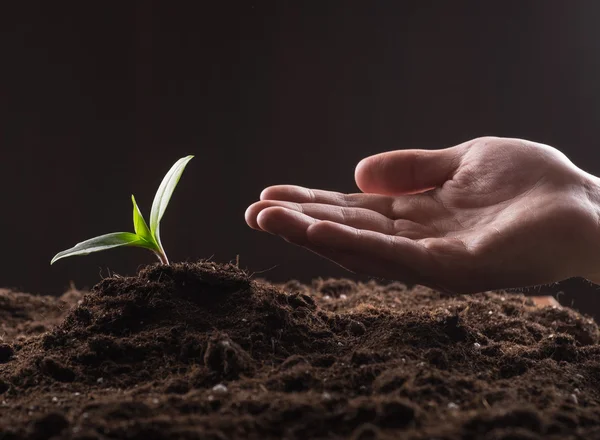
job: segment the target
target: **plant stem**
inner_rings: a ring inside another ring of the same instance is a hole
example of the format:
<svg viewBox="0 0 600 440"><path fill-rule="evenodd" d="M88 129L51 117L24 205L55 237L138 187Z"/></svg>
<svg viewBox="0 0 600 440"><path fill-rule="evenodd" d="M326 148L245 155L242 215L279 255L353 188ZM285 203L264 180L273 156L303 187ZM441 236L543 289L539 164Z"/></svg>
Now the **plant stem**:
<svg viewBox="0 0 600 440"><path fill-rule="evenodd" d="M162 264L168 265L170 264L168 259L165 253L164 252L160 252L156 251L154 252Z"/></svg>

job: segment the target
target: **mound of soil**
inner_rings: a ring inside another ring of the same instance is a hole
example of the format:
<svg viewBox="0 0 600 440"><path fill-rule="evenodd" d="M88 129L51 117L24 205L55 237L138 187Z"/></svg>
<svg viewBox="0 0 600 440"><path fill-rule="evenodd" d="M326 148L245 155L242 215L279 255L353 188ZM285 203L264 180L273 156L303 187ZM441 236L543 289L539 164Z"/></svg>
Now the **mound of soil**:
<svg viewBox="0 0 600 440"><path fill-rule="evenodd" d="M4 338L0 342L0 439L268 439L349 438L357 440L380 439L600 439L600 331L592 319L562 307L537 307L523 295L495 292L466 296L451 296L421 287L409 289L401 284L356 283L348 280L316 280L310 287L293 281L280 286L252 279L237 267L207 262L146 267L134 277L115 276L105 279L84 296L73 292L59 299L0 291L0 316Z"/></svg>

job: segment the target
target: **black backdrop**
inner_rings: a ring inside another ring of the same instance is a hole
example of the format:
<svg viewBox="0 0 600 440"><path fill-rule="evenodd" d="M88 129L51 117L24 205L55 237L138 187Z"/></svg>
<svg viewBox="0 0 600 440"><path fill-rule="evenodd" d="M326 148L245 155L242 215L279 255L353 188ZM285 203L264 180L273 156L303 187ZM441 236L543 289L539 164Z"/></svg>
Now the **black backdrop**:
<svg viewBox="0 0 600 440"><path fill-rule="evenodd" d="M242 213L267 184L288 183L354 192L353 167L363 156L396 148L442 148L485 134L526 138L556 146L587 171L600 175L600 155L596 144L600 127L600 1L482 1L256 1L174 2L144 1L134 2L14 2L0 6L0 149L0 185L2 256L0 285L39 293L61 293L73 281L77 287L89 287L110 271L128 275L154 258L144 250L124 249L65 260L50 268L49 261L53 254L91 236L132 228L130 194L134 192L146 216L158 184L170 165L181 156L195 153L172 200L162 227L163 241L172 261L211 257L220 262L240 257L241 265L253 271L269 270L262 275L274 280L346 275L343 270L309 253L246 227ZM553 287L567 292L563 300L595 314L596 288L576 282Z"/></svg>

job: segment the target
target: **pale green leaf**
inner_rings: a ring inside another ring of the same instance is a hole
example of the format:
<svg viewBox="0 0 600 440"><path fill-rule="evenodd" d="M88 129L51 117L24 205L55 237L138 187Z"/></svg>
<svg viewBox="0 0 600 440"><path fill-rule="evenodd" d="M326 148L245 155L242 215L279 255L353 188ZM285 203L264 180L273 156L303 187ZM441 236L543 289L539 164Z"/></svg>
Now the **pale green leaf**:
<svg viewBox="0 0 600 440"><path fill-rule="evenodd" d="M127 232L119 232L102 235L79 243L73 247L64 251L60 252L52 259L51 264L62 258L79 255L87 255L91 253L107 250L113 248L124 246L134 246L152 249L149 243L141 237L133 233Z"/></svg>
<svg viewBox="0 0 600 440"><path fill-rule="evenodd" d="M132 194L133 212L133 220L135 233L139 236L143 238L149 242L153 244L154 240L145 220L137 204L134 196Z"/></svg>
<svg viewBox="0 0 600 440"><path fill-rule="evenodd" d="M190 155L180 159L175 163L166 175L160 185L154 199L151 210L150 219L150 230L159 247L162 249L162 245L160 239L159 224L167 207L173 192L187 164L194 156Z"/></svg>

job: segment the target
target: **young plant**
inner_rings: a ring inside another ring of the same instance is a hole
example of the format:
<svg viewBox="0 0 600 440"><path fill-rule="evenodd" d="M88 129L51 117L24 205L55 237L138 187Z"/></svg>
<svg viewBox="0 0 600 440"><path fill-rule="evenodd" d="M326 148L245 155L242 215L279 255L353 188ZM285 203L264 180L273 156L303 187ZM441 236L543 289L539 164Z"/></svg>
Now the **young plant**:
<svg viewBox="0 0 600 440"><path fill-rule="evenodd" d="M134 196L132 194L133 210L133 220L135 233L123 232L110 233L81 242L71 248L56 254L52 260L51 264L63 258L78 255L84 255L123 246L131 246L144 248L152 251L163 264L170 264L161 242L159 229L160 223L175 188L187 164L194 157L190 155L180 159L173 165L162 181L154 198L150 215L150 228L146 223L136 203Z"/></svg>

